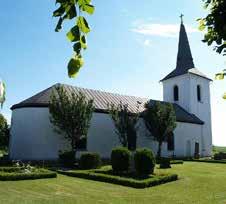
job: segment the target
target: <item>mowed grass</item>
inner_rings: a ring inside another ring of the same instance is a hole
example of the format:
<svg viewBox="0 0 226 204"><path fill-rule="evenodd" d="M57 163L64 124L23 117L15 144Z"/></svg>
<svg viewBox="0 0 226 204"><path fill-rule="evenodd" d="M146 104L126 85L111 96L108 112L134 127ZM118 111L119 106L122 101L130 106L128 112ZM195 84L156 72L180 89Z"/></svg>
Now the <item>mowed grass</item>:
<svg viewBox="0 0 226 204"><path fill-rule="evenodd" d="M173 165L171 170L161 170L157 169L156 171L163 172L177 173L181 179L177 181L145 189L135 189L112 184L81 179L58 175L58 178L54 179L46 179L30 181L0 182L0 203L6 204L10 203L15 204L23 203L28 204L33 203L58 204L71 203L75 204L79 203L86 204L93 204L97 203L110 204L124 204L129 203L133 204L168 203L201 203L206 204L211 203L226 203L226 164L199 163L197 162L186 162L183 164Z"/></svg>

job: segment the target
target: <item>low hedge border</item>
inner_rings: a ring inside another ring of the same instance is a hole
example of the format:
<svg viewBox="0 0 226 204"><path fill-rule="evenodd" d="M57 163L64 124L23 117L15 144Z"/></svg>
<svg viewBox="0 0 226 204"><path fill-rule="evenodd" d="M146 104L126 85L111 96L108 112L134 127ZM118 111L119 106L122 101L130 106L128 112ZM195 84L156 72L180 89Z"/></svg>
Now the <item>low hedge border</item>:
<svg viewBox="0 0 226 204"><path fill-rule="evenodd" d="M92 171L83 171L79 170L75 171L65 171L59 170L57 171L60 175L61 174L73 177L82 178L86 179L91 180L97 181L110 183L114 184L118 184L124 186L136 188L145 188L162 184L173 181L176 181L178 178L179 177L175 174L162 175L157 176L157 175L153 177L141 180L137 180L135 179L122 177L118 176L103 174L104 173L99 173Z"/></svg>
<svg viewBox="0 0 226 204"><path fill-rule="evenodd" d="M198 162L211 163L225 164L226 164L226 160L206 160L194 159L190 159L192 160L187 160L185 161Z"/></svg>
<svg viewBox="0 0 226 204"><path fill-rule="evenodd" d="M23 173L15 172L21 169L17 167L1 167L0 170L0 181L10 181L27 180L41 179L48 178L56 178L57 176L58 175L54 172L44 169L37 170L37 172L29 173Z"/></svg>
<svg viewBox="0 0 226 204"><path fill-rule="evenodd" d="M170 164L183 164L183 160L172 160L171 159Z"/></svg>

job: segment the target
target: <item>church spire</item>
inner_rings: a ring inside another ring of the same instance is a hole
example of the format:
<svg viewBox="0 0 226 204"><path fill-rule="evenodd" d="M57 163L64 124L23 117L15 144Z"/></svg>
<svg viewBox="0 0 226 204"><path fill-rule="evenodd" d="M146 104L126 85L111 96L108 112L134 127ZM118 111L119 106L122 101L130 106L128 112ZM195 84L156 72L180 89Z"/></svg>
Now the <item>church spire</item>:
<svg viewBox="0 0 226 204"><path fill-rule="evenodd" d="M183 21L183 14L180 15L181 20L179 36L179 40L177 58L176 67L174 70L161 80L162 81L181 75L188 73L190 69L194 68L195 67L194 64L190 47L186 31Z"/></svg>
<svg viewBox="0 0 226 204"><path fill-rule="evenodd" d="M179 69L181 73L182 72L185 72L192 68L194 68L194 64L190 47L186 31L185 27L183 23L183 15L182 13L180 17L181 19L181 23L180 27L179 40L178 50L177 59L177 64L176 69Z"/></svg>

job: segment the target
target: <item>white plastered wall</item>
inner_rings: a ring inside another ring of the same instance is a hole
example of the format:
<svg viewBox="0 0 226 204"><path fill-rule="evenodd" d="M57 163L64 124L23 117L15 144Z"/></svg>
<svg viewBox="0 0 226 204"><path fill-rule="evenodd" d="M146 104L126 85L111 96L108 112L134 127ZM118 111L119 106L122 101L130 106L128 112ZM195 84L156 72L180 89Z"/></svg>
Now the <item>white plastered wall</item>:
<svg viewBox="0 0 226 204"><path fill-rule="evenodd" d="M69 148L69 144L62 135L57 134L54 130L49 120L49 113L48 108L21 108L13 110L12 116L10 146L10 158L16 160L16 159L23 160L54 160L58 158L58 151ZM113 122L108 114L98 113L94 113L91 121L91 125L88 134L87 147L87 151L97 152L104 158L109 158L111 153L112 148L119 145L119 140L114 128ZM202 126L188 123L177 123L177 127L175 130L175 151L171 152L167 151L167 143L163 143L162 152L162 156L172 156L173 154L177 156L187 156L186 144L187 140L190 140L192 144L198 140L201 144L200 133ZM152 149L156 154L157 150L157 143L149 138L142 119L139 122L139 129L137 143L137 147L147 147ZM194 154L194 145L191 145L191 154Z"/></svg>
<svg viewBox="0 0 226 204"><path fill-rule="evenodd" d="M163 81L163 100L168 102L172 102L176 103L182 107L190 113L194 114L201 119L205 123L202 127L202 131L201 136L202 145L200 145L200 150L201 156L210 156L212 152L212 138L211 117L210 94L210 81L202 77L192 74L187 74L179 76ZM179 88L179 101L174 101L174 96L173 89L176 84ZM197 85L200 85L201 89L201 101L197 101Z"/></svg>

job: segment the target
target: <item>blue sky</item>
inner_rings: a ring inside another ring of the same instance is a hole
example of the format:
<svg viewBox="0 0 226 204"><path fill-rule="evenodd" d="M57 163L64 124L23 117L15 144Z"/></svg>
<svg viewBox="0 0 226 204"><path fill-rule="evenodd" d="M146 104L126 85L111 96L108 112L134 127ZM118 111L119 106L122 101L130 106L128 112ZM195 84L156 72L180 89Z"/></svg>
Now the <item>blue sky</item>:
<svg viewBox="0 0 226 204"><path fill-rule="evenodd" d="M197 24L196 19L205 15L201 0L181 0L167 1L145 0L140 1L122 0L107 1L99 0L93 0L96 10L93 16L87 17L92 30L88 37L88 49L84 52L85 64L76 79L68 79L66 65L72 54L72 48L65 35L72 23L66 22L63 30L59 33L54 32L56 21L52 16L52 11L56 8L54 0L21 0L19 1L1 1L0 16L0 77L7 83L7 99L1 112L9 119L11 114L10 107L15 104L56 83L60 82L82 87L102 90L157 99L162 99L162 88L158 81L175 68L178 41L179 15L183 12L195 65L199 69L213 79L215 72L222 70L226 66L225 58L215 53L201 41L203 34L197 31ZM226 145L226 131L223 127L223 121L226 121L226 101L222 101L222 95L226 89L224 81L214 81L211 86L212 104L213 138L213 143L217 145Z"/></svg>

